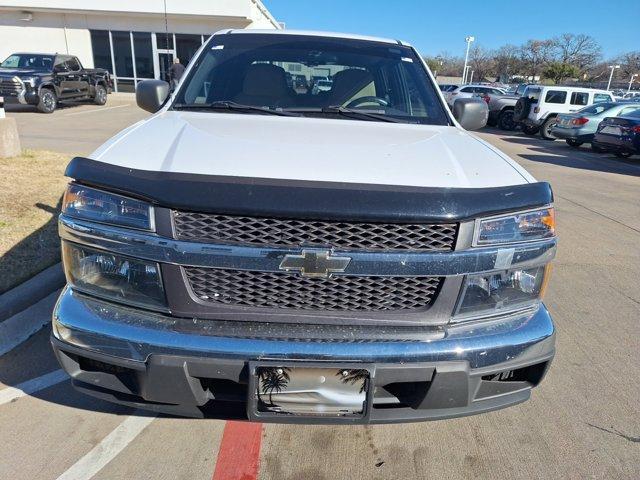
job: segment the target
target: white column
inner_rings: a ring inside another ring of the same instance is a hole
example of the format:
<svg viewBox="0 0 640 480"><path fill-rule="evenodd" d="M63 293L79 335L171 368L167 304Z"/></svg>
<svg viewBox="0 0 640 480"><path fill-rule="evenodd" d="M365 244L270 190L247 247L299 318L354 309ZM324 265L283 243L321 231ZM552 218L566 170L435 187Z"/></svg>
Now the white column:
<svg viewBox="0 0 640 480"><path fill-rule="evenodd" d="M112 76L114 87L114 91L118 93L117 81L117 77L115 67L115 59L113 46L112 35L111 31L109 29L109 36L110 50L112 67L112 71L113 77Z"/></svg>

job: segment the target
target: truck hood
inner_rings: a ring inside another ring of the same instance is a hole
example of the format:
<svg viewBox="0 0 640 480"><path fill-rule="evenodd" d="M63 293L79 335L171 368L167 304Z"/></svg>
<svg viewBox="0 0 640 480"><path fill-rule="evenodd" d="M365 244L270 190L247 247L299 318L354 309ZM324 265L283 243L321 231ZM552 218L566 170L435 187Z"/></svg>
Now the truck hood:
<svg viewBox="0 0 640 480"><path fill-rule="evenodd" d="M400 124L341 119L284 117L276 116L228 113L165 111L129 127L108 141L92 154L90 158L120 166L140 170L263 178L452 188L457 187L490 187L521 184L536 181L512 160L485 142L456 127Z"/></svg>

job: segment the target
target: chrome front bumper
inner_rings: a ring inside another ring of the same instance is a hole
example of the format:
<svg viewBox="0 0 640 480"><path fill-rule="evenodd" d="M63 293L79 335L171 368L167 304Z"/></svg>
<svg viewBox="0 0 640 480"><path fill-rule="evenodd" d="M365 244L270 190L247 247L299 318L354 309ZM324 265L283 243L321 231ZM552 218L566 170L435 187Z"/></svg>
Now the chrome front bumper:
<svg viewBox="0 0 640 480"><path fill-rule="evenodd" d="M144 311L95 299L65 288L53 313L53 346L62 365L73 378L76 387L89 394L120 403L174 414L198 417L247 418L246 395L248 362L273 361L292 362L319 361L338 366L343 362L365 364L375 371L373 406L363 422L393 422L448 418L494 410L528 400L531 389L539 383L554 355L555 336L553 323L544 305L532 310L496 320L456 325L385 328L380 327L263 323L177 318ZM237 408L231 413L219 406L223 395L217 389L221 381L231 382L244 392L231 401ZM417 385L424 390L410 398L390 395L385 386L398 384ZM310 420L290 417L278 421L303 422Z"/></svg>

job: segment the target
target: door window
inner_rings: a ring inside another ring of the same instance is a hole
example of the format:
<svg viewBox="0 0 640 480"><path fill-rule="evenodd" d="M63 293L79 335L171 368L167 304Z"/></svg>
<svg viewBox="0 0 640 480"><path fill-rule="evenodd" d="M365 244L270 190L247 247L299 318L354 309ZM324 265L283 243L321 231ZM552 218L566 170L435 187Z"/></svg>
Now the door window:
<svg viewBox="0 0 640 480"><path fill-rule="evenodd" d="M565 91L549 90L545 97L545 102L553 104L565 104L567 96L567 92Z"/></svg>
<svg viewBox="0 0 640 480"><path fill-rule="evenodd" d="M627 107L621 110L618 116L624 116L629 115L636 112L640 110L640 106L630 106L632 107Z"/></svg>
<svg viewBox="0 0 640 480"><path fill-rule="evenodd" d="M612 99L608 94L596 93L594 95L594 103L604 102L608 102L612 101Z"/></svg>
<svg viewBox="0 0 640 480"><path fill-rule="evenodd" d="M571 95L570 101L571 105L588 105L588 99L589 95L588 92L573 92Z"/></svg>
<svg viewBox="0 0 640 480"><path fill-rule="evenodd" d="M64 72L68 71L68 68L64 57L56 56L54 62L54 66L53 70L58 73L60 72Z"/></svg>
<svg viewBox="0 0 640 480"><path fill-rule="evenodd" d="M79 71L80 69L80 65L78 61L75 57L68 57L66 61L66 64L69 71Z"/></svg>

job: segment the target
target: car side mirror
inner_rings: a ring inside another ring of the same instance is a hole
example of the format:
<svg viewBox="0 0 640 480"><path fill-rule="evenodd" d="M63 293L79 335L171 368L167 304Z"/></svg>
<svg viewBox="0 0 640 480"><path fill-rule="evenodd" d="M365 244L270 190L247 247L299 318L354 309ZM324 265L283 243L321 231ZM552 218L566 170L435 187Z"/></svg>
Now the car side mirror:
<svg viewBox="0 0 640 480"><path fill-rule="evenodd" d="M151 79L139 82L136 87L136 102L139 107L149 112L154 113L160 109L169 95L170 86L166 81Z"/></svg>
<svg viewBox="0 0 640 480"><path fill-rule="evenodd" d="M467 130L477 130L487 125L489 111L487 102L480 98L459 98L454 101L453 108L453 115L463 128Z"/></svg>

